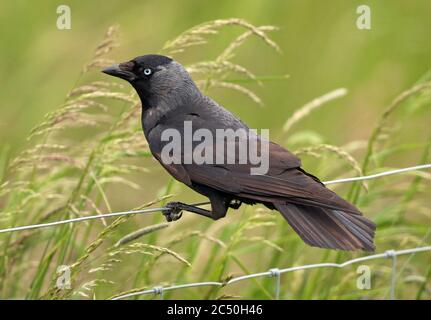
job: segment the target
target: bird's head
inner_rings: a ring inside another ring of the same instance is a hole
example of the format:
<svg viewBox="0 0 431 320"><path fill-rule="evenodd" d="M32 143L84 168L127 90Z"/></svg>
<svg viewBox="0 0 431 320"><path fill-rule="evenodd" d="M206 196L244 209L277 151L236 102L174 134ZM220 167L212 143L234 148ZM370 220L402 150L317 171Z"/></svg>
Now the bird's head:
<svg viewBox="0 0 431 320"><path fill-rule="evenodd" d="M103 70L104 73L126 80L135 88L142 102L145 107L151 107L155 105L160 101L164 101L172 99L176 100L188 92L192 91L196 88L188 73L183 66L170 58L162 55L151 54L137 57L129 61L113 65Z"/></svg>

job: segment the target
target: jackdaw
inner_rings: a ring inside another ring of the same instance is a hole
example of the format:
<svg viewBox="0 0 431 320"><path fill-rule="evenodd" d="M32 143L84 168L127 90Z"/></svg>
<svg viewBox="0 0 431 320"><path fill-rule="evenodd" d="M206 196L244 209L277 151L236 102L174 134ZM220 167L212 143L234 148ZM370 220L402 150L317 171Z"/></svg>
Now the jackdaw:
<svg viewBox="0 0 431 320"><path fill-rule="evenodd" d="M168 221L179 219L181 210L192 212L216 220L225 216L229 208L237 209L243 203L252 205L258 203L279 211L304 242L312 246L335 249L372 251L376 248L373 243L375 224L364 217L358 209L329 189L316 177L302 169L300 159L277 143L269 142L269 168L265 174L251 174L250 170L254 165L249 161L245 163L197 163L163 161L163 149L169 142L162 138L164 132L169 129L174 129L184 135L184 124L190 122L194 131L204 129L216 135L217 129L242 129L249 132L249 128L237 117L201 92L183 66L169 57L153 54L149 54L103 69L104 73L126 80L134 87L142 103L142 126L152 154L173 177L197 192L209 198L211 205L211 211L199 207L173 201L167 205L171 210L164 213ZM234 141L236 153L239 146L246 142L243 137ZM180 143L177 150L183 158L187 153ZM211 150L215 157L219 149L214 146ZM225 154L224 159L230 156Z"/></svg>

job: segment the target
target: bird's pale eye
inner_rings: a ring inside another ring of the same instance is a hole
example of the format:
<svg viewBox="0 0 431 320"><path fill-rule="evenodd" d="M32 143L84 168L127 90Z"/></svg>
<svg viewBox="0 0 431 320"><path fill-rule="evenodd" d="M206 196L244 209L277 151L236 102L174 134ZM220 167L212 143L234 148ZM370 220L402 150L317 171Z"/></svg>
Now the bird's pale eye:
<svg viewBox="0 0 431 320"><path fill-rule="evenodd" d="M143 72L145 76L146 75L147 76L151 74L152 72L153 71L149 68L145 68Z"/></svg>

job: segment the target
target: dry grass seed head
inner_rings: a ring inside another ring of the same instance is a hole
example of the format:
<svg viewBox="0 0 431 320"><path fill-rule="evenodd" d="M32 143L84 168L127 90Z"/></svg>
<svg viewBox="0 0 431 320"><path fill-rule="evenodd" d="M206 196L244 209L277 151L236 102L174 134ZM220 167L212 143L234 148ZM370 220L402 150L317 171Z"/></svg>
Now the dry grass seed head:
<svg viewBox="0 0 431 320"><path fill-rule="evenodd" d="M325 144L314 146L299 149L294 152L297 156L305 155L310 155L320 157L319 151L329 152L335 155L339 158L343 160L355 171L358 176L363 176L363 172L357 160L349 153L343 149L339 147L333 145ZM361 182L364 189L368 191L368 186L365 180Z"/></svg>
<svg viewBox="0 0 431 320"><path fill-rule="evenodd" d="M114 25L109 27L106 33L104 38L96 48L92 60L84 67L83 72L84 73L88 72L91 68L98 67L104 67L109 65L114 62L102 57L111 51L118 46L118 41L117 39L119 31L119 25Z"/></svg>
<svg viewBox="0 0 431 320"><path fill-rule="evenodd" d="M224 61L232 59L234 56L234 51L236 51L250 36L254 35L253 31L247 31L239 36L229 44L223 52L217 57L216 61ZM278 28L273 26L260 26L262 27L257 27L261 32L272 31L278 30ZM279 51L278 47L272 47L278 51Z"/></svg>
<svg viewBox="0 0 431 320"><path fill-rule="evenodd" d="M223 61L219 62L215 61L207 61L203 62L199 62L191 65L186 68L188 72L192 74L197 73L207 74L211 72L215 74L221 74L221 79L230 72L237 73L235 74L243 75L247 78L256 81L261 84L261 83L257 81L255 75L248 70L246 68L228 61Z"/></svg>
<svg viewBox="0 0 431 320"><path fill-rule="evenodd" d="M291 117L286 121L283 127L283 131L286 133L290 130L292 126L308 115L313 111L321 107L326 103L335 99L343 96L347 94L347 89L341 88L330 92L320 97L314 99L310 102L306 104L293 113Z"/></svg>
<svg viewBox="0 0 431 320"><path fill-rule="evenodd" d="M159 223L161 224L157 224L145 227L131 233L121 238L115 245L115 247L121 246L138 239L143 236L148 234L168 227L170 225L167 223Z"/></svg>
<svg viewBox="0 0 431 320"><path fill-rule="evenodd" d="M139 243L134 243L121 248L115 251L110 252L109 255L112 256L122 253L124 253L131 250L133 254L134 253L133 251L141 253L144 252L148 252L147 250L155 251L158 252L163 255L168 255L173 257L177 260L181 262L189 267L191 267L191 266L190 262L189 262L179 254L172 250L168 248L149 244L143 243L141 243L137 242Z"/></svg>
<svg viewBox="0 0 431 320"><path fill-rule="evenodd" d="M277 44L268 37L265 32L269 28L262 29L253 25L242 19L233 18L231 19L221 19L203 23L185 31L176 38L174 40L166 42L161 51L171 55L177 53L183 52L186 48L197 45L205 44L207 35L217 34L219 29L225 26L234 25L243 27L253 34L260 38L271 47L280 52L281 51ZM238 41L240 46L243 42L243 40ZM228 51L228 53L233 51L234 48ZM243 37L247 38L250 36L245 36Z"/></svg>
<svg viewBox="0 0 431 320"><path fill-rule="evenodd" d="M222 81L215 80L211 80L208 87L214 87L218 88L231 89L238 92L242 93L253 101L260 106L264 106L262 101L254 92L239 84ZM207 85L207 81L197 81L197 85L201 88L203 88Z"/></svg>

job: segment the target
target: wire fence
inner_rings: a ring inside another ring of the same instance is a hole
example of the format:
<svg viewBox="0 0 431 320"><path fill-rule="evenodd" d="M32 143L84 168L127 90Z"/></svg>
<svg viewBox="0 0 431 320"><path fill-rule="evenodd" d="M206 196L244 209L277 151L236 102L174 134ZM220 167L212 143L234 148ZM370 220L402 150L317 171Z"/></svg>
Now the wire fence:
<svg viewBox="0 0 431 320"><path fill-rule="evenodd" d="M35 224L31 225L14 227L4 229L0 229L0 234L5 233L34 229L50 227L59 225L79 222L98 219L121 216L127 215L142 214L157 212L161 212L171 210L171 208L165 207L160 207L158 208L150 208L139 210L134 210L101 214L68 219L46 223ZM328 185L334 184L369 180L391 175L408 172L422 170L431 168L431 164L425 164L416 166L410 167L387 171L371 175L340 179L322 182L323 184ZM196 206L206 205L210 202L199 202L191 205Z"/></svg>
<svg viewBox="0 0 431 320"><path fill-rule="evenodd" d="M340 264L334 263L326 263L312 264L286 268L283 269L273 268L267 271L258 273L250 274L233 278L225 282L199 282L176 285L168 286L167 287L157 286L147 290L129 293L115 297L111 300L119 300L135 296L152 294L160 296L160 300L164 298L163 294L164 292L188 288L207 286L224 287L232 284L251 279L263 277L271 277L275 279L274 284L274 296L277 301L280 297L281 283L281 275L287 273L303 270L322 268L343 268L347 266L361 262L378 259L387 258L392 259L390 288L389 295L390 299L395 300L395 291L397 280L397 256L417 253L422 252L431 251L431 246L427 246L425 247L421 247L403 250L389 250L383 253L366 256L350 260Z"/></svg>
<svg viewBox="0 0 431 320"><path fill-rule="evenodd" d="M276 299L280 299L281 279L282 274L301 270L321 268L342 268L357 263L365 261L386 258L392 259L390 290L390 299L395 299L395 291L397 280L397 256L422 252L431 251L431 246L421 247L403 250L389 250L383 253L366 256L350 260L340 264L334 263L326 263L314 264L292 267L282 269L274 268L264 272L256 273L237 277L225 282L200 282L183 284L164 287L160 286L156 286L151 289L125 294L112 299L117 300L135 296L151 294L159 295L163 300L163 293L169 291L188 288L207 286L211 286L222 287L239 282L255 278L264 277L272 277L275 279L274 283L275 287L274 295ZM5 233L56 226L64 224L79 222L110 217L115 217L127 215L142 214L172 210L167 207L160 207L158 208L147 208L147 209L118 212L81 217L45 223L14 227L4 229L0 229L0 234ZM431 169L431 164L425 164L416 166L387 171L371 175L327 181L322 183L326 185L359 181L369 180L391 175L420 170ZM209 202L200 202L192 205L204 205L209 204Z"/></svg>

